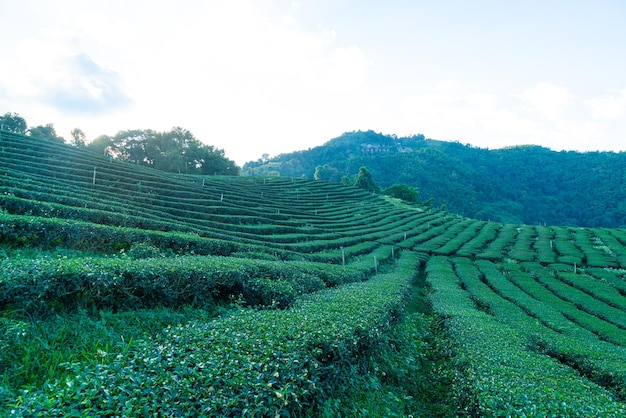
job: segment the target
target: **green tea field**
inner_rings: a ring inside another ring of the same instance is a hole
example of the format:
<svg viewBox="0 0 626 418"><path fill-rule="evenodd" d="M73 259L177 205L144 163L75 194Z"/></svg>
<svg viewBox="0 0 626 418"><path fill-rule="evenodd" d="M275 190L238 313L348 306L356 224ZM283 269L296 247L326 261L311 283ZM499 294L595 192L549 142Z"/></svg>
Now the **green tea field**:
<svg viewBox="0 0 626 418"><path fill-rule="evenodd" d="M2 131L0 135L0 416L143 416L538 416L626 416L626 230L504 224L475 220L328 182L277 177L232 177L175 175L125 163L66 145Z"/></svg>

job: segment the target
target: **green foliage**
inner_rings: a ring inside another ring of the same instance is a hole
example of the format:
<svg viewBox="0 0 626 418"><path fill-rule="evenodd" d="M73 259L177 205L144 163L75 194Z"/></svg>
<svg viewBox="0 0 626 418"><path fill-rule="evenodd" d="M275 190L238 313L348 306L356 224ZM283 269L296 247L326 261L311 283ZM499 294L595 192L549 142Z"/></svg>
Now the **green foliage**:
<svg viewBox="0 0 626 418"><path fill-rule="evenodd" d="M151 130L133 130L121 131L111 138L107 137L100 137L90 148L98 152L108 148L111 155L124 161L147 166L164 171L183 174L239 175L239 169L234 162L225 157L224 151L208 145L203 144L187 130L180 127L174 127L171 131L159 132Z"/></svg>
<svg viewBox="0 0 626 418"><path fill-rule="evenodd" d="M432 298L434 311L446 317L446 324L455 354L455 360L461 375L454 388L459 400L459 407L462 415L479 416L621 416L626 410L624 404L617 402L611 394L602 388L580 377L576 371L532 349L527 338L529 334L524 324L536 324L535 319L523 320L524 316L511 311L513 304L486 291L475 291L467 286L481 286L480 275L468 261L460 260L455 269L449 260L442 257L434 257L429 260L427 268L429 281L434 291ZM490 310L491 315L484 312L472 301L472 297L481 297ZM457 277L464 281L462 286Z"/></svg>
<svg viewBox="0 0 626 418"><path fill-rule="evenodd" d="M148 243L143 242L139 242L131 245L131 247L128 252L129 256L134 259L157 258L164 257L160 249Z"/></svg>
<svg viewBox="0 0 626 418"><path fill-rule="evenodd" d="M152 339L138 340L127 350L106 362L70 362L65 366L70 373L60 381L50 381L38 390L17 389L15 398L5 406L19 414L65 415L75 410L84 415L174 415L178 416L271 415L288 416L317 408L333 392L329 391L343 378L354 375L351 365L358 361L360 354L377 343L397 319L408 290L407 281L415 267L415 257L408 257L401 261L397 271L364 282L313 294L303 298L291 309L282 311L259 311L243 310L212 321L192 321L184 325L169 327Z"/></svg>
<svg viewBox="0 0 626 418"><path fill-rule="evenodd" d="M286 308L295 302L296 295L319 290L326 287L361 280L363 273L354 269L344 269L339 266L321 266L315 263L303 262L282 262L201 256L187 256L163 258L158 250L144 245L131 248L131 258L100 258L92 257L13 260L8 258L0 262L0 307L10 308L34 317L46 316L56 312L99 309L125 310L160 306L181 306L187 304L202 306L210 305L215 300L240 296L247 305ZM147 255L158 254L159 258L143 258Z"/></svg>
<svg viewBox="0 0 626 418"><path fill-rule="evenodd" d="M383 190L382 194L401 199L408 202L418 202L419 192L416 188L409 186L405 184L395 184L388 187Z"/></svg>
<svg viewBox="0 0 626 418"><path fill-rule="evenodd" d="M84 132L80 129L76 128L71 131L71 139L70 141L71 145L82 148L86 148L86 136Z"/></svg>
<svg viewBox="0 0 626 418"><path fill-rule="evenodd" d="M379 186L374 182L373 177L370 171L363 165L359 170L354 185L355 187L360 188L367 191L371 193L376 193L380 192Z"/></svg>
<svg viewBox="0 0 626 418"><path fill-rule="evenodd" d="M496 150L483 149L458 143L427 139L422 135L407 137L398 137L367 131L346 133L312 149L280 155L260 165L244 164L244 171L252 173L270 165L283 176L312 177L318 165L333 167L346 176L355 176L361 166L367 166L378 183L385 188L397 183L419 188L421 195L445 205L452 212L479 219L510 223L586 226L626 227L626 189L623 180L626 175L626 153L600 152L587 153L571 152L557 152L537 146L510 147Z"/></svg>
<svg viewBox="0 0 626 418"><path fill-rule="evenodd" d="M203 310L186 307L176 310L160 307L155 309L116 313L109 311L99 311L93 316L82 310L74 314L63 314L41 321L34 321L0 317L0 391L5 390L7 395L25 387L44 387L46 382L63 381L75 377L71 364L109 364L115 361L118 356L128 355L134 348L137 341L150 340L161 334L168 327L183 325L191 321L207 321L216 315L215 309ZM0 399L0 405L10 403L10 396L5 399Z"/></svg>
<svg viewBox="0 0 626 418"><path fill-rule="evenodd" d="M322 166L317 166L313 178L316 180L332 181L337 182L341 177L340 171L333 167L327 165Z"/></svg>
<svg viewBox="0 0 626 418"><path fill-rule="evenodd" d="M357 364L353 364L354 373L350 379L333 388L333 397L325 401L321 407L318 416L365 416L396 417L419 416L455 416L454 401L449 390L455 377L455 371L451 368L446 339L434 318L421 314L411 314L400 323L393 326L383 340L367 351Z"/></svg>
<svg viewBox="0 0 626 418"><path fill-rule="evenodd" d="M37 127L32 127L28 129L28 134L35 138L47 140L52 141L64 142L63 137L58 136L54 127L51 123L50 124L35 126Z"/></svg>
<svg viewBox="0 0 626 418"><path fill-rule="evenodd" d="M7 112L2 116L0 116L0 129L11 132L21 134L25 134L27 131L27 124L24 118L16 113Z"/></svg>

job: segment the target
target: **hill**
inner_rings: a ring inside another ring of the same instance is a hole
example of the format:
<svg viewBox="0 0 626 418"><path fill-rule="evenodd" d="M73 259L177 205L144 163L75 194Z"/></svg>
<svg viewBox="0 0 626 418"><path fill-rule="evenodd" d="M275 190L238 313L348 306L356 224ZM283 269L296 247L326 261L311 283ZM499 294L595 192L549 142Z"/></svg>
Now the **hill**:
<svg viewBox="0 0 626 418"><path fill-rule="evenodd" d="M361 416L623 416L626 411L626 230L516 224L479 220L372 194L350 186L301 178L176 175L106 158L55 141L0 132L0 416Z"/></svg>
<svg viewBox="0 0 626 418"><path fill-rule="evenodd" d="M368 131L347 133L318 147L303 151L280 155L267 161L248 162L243 169L248 174L267 174L272 172L284 176L313 178L317 167L325 167L322 179L339 182L343 176L354 177L362 165L367 167L382 188L401 183L418 188L423 199L433 198L438 205L444 205L450 210L473 218L503 222L594 227L617 227L626 225L626 153L598 152L587 153L571 152L555 152L539 146L523 146L492 150L478 148L458 143L426 139L421 135L405 138L400 138Z"/></svg>

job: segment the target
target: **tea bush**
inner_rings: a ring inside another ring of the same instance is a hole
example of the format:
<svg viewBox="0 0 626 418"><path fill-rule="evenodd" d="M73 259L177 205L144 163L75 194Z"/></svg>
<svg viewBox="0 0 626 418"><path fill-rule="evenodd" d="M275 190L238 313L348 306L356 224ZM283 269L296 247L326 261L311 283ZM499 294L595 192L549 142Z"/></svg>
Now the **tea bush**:
<svg viewBox="0 0 626 418"><path fill-rule="evenodd" d="M626 406L616 401L613 396L602 388L583 378L574 371L551 358L528 349L526 336L515 328L499 322L497 318L478 310L466 292L459 286L452 264L444 258L432 257L427 264L428 279L433 289L433 309L445 318L446 326L455 351L455 357L461 376L455 387L461 415L473 416L620 416L626 413Z"/></svg>
<svg viewBox="0 0 626 418"><path fill-rule="evenodd" d="M242 310L222 318L206 322L193 321L185 325L168 328L152 341L139 342L127 355L119 356L109 364L67 364L73 375L62 381L51 381L37 390L19 390L6 408L15 410L14 416L38 415L55 416L75 413L84 415L269 416L291 416L313 411L331 394L327 391L348 375L356 372L349 367L361 353L381 339L390 325L398 320L409 292L409 284L419 261L418 256L406 254L399 261L399 266L389 273L378 275L365 282L351 284L304 296L288 310Z"/></svg>
<svg viewBox="0 0 626 418"><path fill-rule="evenodd" d="M179 257L137 259L119 257L111 258L94 257L23 260L7 259L0 261L0 308L20 311L31 316L44 316L59 311L74 311L79 308L90 310L106 308L117 310L142 308L154 306L180 306L186 304L203 305L212 303L216 299L227 299L231 296L241 296L248 305L288 307L298 294L315 291L327 286L362 280L365 272L352 268L345 269L336 265L321 265L309 262L281 262L221 257L197 256L181 256Z"/></svg>

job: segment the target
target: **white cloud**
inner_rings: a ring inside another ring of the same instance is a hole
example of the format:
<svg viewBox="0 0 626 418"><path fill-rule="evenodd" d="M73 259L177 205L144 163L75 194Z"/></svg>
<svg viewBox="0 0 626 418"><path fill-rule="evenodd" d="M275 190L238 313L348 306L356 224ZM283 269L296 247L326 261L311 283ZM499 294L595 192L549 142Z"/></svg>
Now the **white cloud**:
<svg viewBox="0 0 626 418"><path fill-rule="evenodd" d="M445 93L451 92L457 88L459 84L458 81L454 80L443 80L438 83L437 84L437 88L440 92Z"/></svg>
<svg viewBox="0 0 626 418"><path fill-rule="evenodd" d="M462 91L460 83L452 80L446 80L438 84L433 92L414 96L407 99L401 104L401 112L403 116L403 125L416 127L427 136L435 139L454 140L489 147L512 145L519 142L520 137L526 137L536 134L538 128L530 121L524 118L507 106L494 94L476 91Z"/></svg>
<svg viewBox="0 0 626 418"><path fill-rule="evenodd" d="M14 87L0 86L0 90L30 104L29 109L48 107L47 116L61 134L78 126L92 137L131 128L164 130L179 125L191 130L199 139L226 150L227 155L241 163L258 157L265 152L275 154L312 146L353 127L359 115L372 104L362 94L371 62L359 46L340 43L333 29L321 28L304 30L292 13L297 5L287 4L284 10L273 9L273 14L261 13L251 1L221 1L217 2L189 2L180 7L167 3L145 2L125 2L120 14L107 9L114 6L74 2L71 8L58 8L49 18L49 26L25 36L20 44L21 60L13 74ZM124 113L106 114L102 110L126 107ZM79 110L98 110L99 115L80 114ZM29 111L22 111L30 124Z"/></svg>
<svg viewBox="0 0 626 418"><path fill-rule="evenodd" d="M12 69L3 76L5 94L17 105L28 105L32 108L46 106L58 112L69 114L99 112L115 110L130 102L124 91L122 77L114 71L101 66L85 53L81 47L80 34L71 28L44 27L39 32L23 38L16 46Z"/></svg>
<svg viewBox="0 0 626 418"><path fill-rule="evenodd" d="M50 84L44 85L41 100L62 111L74 114L79 113L98 113L121 110L130 103L130 99L126 95L121 77L113 71L101 67L89 57L83 54L79 54L60 60L56 64L60 70L56 78Z"/></svg>
<svg viewBox="0 0 626 418"><path fill-rule="evenodd" d="M584 102L575 98L564 89L553 86L541 85L526 89L523 94L511 94L507 96L472 90L458 82L447 80L435 85L430 92L410 97L403 101L400 106L401 120L394 124L402 129L394 132L404 135L419 132L431 138L445 140L456 140L482 147L497 148L510 145L531 144L546 146L555 150L618 150L623 147L623 141L613 132L620 132L615 126L609 127L575 111L584 108ZM603 113L616 115L623 96L613 95L604 109L609 109L614 113ZM537 119L536 110L541 110L543 117ZM532 112L528 111L528 103L533 103ZM626 126L621 121L622 131ZM573 111L566 113L565 108Z"/></svg>
<svg viewBox="0 0 626 418"><path fill-rule="evenodd" d="M294 24L296 22L294 18L287 12L283 12L280 17L280 23L286 26L290 26Z"/></svg>
<svg viewBox="0 0 626 418"><path fill-rule="evenodd" d="M240 164L266 153L275 154L316 146L346 131L369 129L401 135L421 133L432 138L454 140L492 147L529 143L569 149L607 144L626 130L624 123L626 90L616 90L584 102L569 91L583 92L566 84L535 83L543 77L544 71L519 73L500 71L489 73L484 61L467 59L459 72L457 56L449 60L433 51L446 51L455 39L452 25L432 42L421 42L430 22L419 25L398 25L395 19L378 19L382 9L364 7L358 19L345 7L335 2L315 2L230 0L169 2L140 0L88 2L77 0L28 1L11 3L12 16L25 13L25 3L30 4L28 21L0 26L6 46L2 57L12 64L0 66L0 111L18 111L31 124L55 123L58 132L65 135L78 126L91 138L125 129L167 129L184 126L205 142L223 149ZM605 92L608 87L584 82L586 90ZM379 23L374 27L367 22L371 17ZM482 77L474 77L477 67Z"/></svg>
<svg viewBox="0 0 626 418"><path fill-rule="evenodd" d="M517 97L532 105L545 117L552 120L557 120L562 117L562 114L566 107L571 101L573 97L566 88L549 83L542 82L531 88L525 90Z"/></svg>
<svg viewBox="0 0 626 418"><path fill-rule="evenodd" d="M626 90L616 90L609 93L590 99L586 103L591 112L591 117L594 119L608 119L619 118L626 115Z"/></svg>

